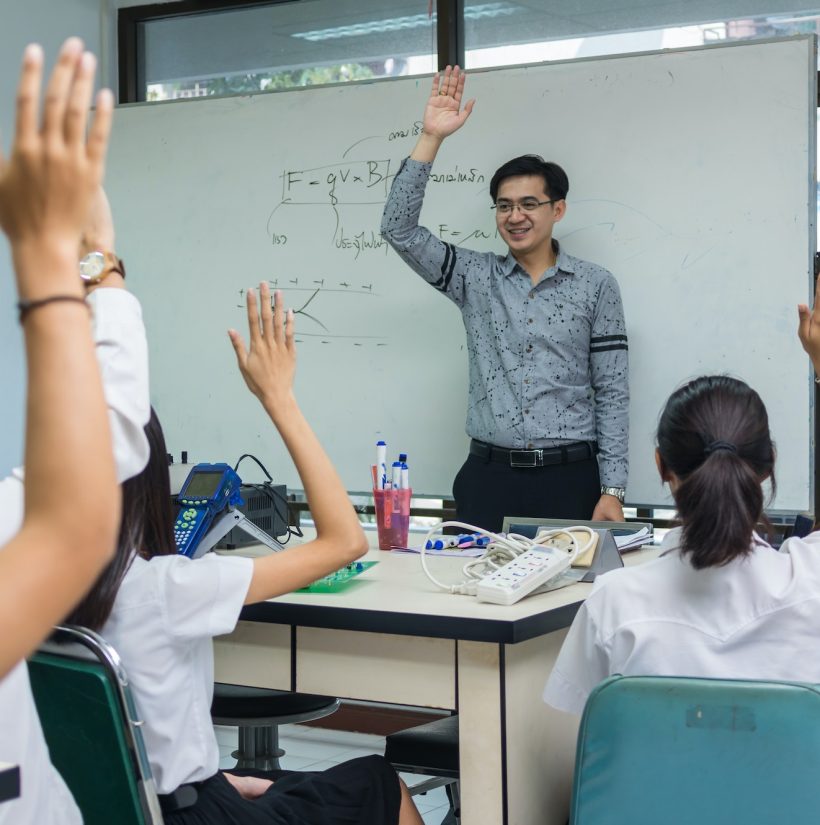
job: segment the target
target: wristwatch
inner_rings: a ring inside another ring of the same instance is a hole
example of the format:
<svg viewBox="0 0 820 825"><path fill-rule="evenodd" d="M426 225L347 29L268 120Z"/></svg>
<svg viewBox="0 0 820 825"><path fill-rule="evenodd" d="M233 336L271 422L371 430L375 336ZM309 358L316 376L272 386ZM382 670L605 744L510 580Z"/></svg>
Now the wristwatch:
<svg viewBox="0 0 820 825"><path fill-rule="evenodd" d="M622 505L625 499L625 488L619 487L615 487L601 486L601 495L608 495L616 497L619 500Z"/></svg>
<svg viewBox="0 0 820 825"><path fill-rule="evenodd" d="M100 250L96 250L89 253L82 258L79 263L80 276L87 286L99 284L110 272L116 272L124 277L124 269L121 261L114 253Z"/></svg>

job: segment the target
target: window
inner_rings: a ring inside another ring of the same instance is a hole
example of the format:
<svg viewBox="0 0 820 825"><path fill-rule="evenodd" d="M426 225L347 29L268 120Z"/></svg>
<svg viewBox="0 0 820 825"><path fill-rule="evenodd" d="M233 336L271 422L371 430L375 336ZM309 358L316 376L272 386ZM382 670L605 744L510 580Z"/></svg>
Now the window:
<svg viewBox="0 0 820 825"><path fill-rule="evenodd" d="M620 53L698 46L716 42L820 32L820 9L816 8L795 11L792 2L717 2L710 6L697 2L673 4L662 2L628 2L610 7L594 0L579 0L569 5L551 0L536 7L512 0L490 4L496 8L494 17L470 15L470 6L465 6L465 67L476 68L569 59Z"/></svg>
<svg viewBox="0 0 820 825"><path fill-rule="evenodd" d="M434 71L435 37L435 14L429 14L427 0L409 0L387 3L376 0L282 0L230 8L204 8L208 3L176 3L120 10L121 101L138 101L244 93L429 72ZM123 62L123 54L131 54L131 59Z"/></svg>

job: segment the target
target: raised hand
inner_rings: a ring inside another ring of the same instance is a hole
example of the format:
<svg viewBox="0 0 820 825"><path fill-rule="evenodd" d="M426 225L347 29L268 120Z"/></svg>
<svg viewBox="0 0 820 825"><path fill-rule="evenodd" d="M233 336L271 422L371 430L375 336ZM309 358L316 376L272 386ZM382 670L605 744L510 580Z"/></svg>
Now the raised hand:
<svg viewBox="0 0 820 825"><path fill-rule="evenodd" d="M271 306L269 285L264 282L259 286L260 312L257 307L256 293L251 288L247 292L247 310L250 342L248 351L240 334L234 330L229 330L229 335L235 351L239 368L249 389L263 404L273 418L284 402L293 398L292 389L296 360L293 310L284 313L281 291L275 291L274 306Z"/></svg>
<svg viewBox="0 0 820 825"><path fill-rule="evenodd" d="M462 109L461 105L466 75L458 66L453 67L447 66L443 73L438 73L434 76L430 96L426 105L423 120L424 132L428 135L442 140L458 130L468 119L475 103L474 99L469 100Z"/></svg>
<svg viewBox="0 0 820 825"><path fill-rule="evenodd" d="M39 46L31 45L26 49L18 88L16 126L12 149L8 160L0 154L0 226L8 236L17 265L18 288L22 297L30 298L53 292L55 286L66 284L66 276L77 282L76 270L50 265L56 258L70 258L76 262L79 238L88 216L90 204L103 179L105 156L112 118L113 98L109 90L102 90L97 97L97 108L87 134L87 127L96 61L93 55L85 51L79 38L71 38L63 44L44 96L42 123L39 116L44 54Z"/></svg>
<svg viewBox="0 0 820 825"><path fill-rule="evenodd" d="M798 335L804 349L809 355L813 363L815 371L820 377L820 278L817 283L813 307L811 311L808 306L803 304L798 305L799 324L798 329Z"/></svg>

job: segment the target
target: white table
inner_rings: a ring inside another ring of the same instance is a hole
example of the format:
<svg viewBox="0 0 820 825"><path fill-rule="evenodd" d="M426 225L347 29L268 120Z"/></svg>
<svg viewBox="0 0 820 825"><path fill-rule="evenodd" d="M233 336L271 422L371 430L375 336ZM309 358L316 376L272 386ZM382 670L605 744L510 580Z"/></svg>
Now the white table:
<svg viewBox="0 0 820 825"><path fill-rule="evenodd" d="M459 720L462 821L471 825L564 825L567 819L578 719L553 710L542 702L541 693L567 629L591 585L578 584L550 593L529 597L510 607L480 603L473 597L452 595L436 589L423 574L418 556L370 550L365 560L379 561L342 592L330 594L294 593L245 608L235 633L216 641L216 680L363 700L457 710ZM442 581L460 581L461 559L432 559L432 572ZM626 560L631 563L656 554L656 550L633 552Z"/></svg>

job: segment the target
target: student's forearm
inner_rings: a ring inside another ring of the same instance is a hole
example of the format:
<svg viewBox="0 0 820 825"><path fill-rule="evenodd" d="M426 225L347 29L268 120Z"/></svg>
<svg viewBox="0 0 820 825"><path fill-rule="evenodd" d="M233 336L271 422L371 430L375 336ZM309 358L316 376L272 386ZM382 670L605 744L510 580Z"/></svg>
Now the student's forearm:
<svg viewBox="0 0 820 825"><path fill-rule="evenodd" d="M103 533L114 536L119 517L119 504L105 403L90 332L89 308L80 302L56 302L32 310L23 322L28 368L26 464L26 514L58 519L65 527L78 530L77 539L85 537L91 540ZM83 297L82 287L77 283L78 297ZM70 265L65 262L55 262L49 265ZM64 288L59 294L74 294ZM83 546L76 553L86 552Z"/></svg>
<svg viewBox="0 0 820 825"><path fill-rule="evenodd" d="M288 449L300 475L318 533L315 540L254 561L254 572L245 602L252 603L279 595L306 585L361 556L368 549L363 531L339 477L291 395L277 403L263 402Z"/></svg>

